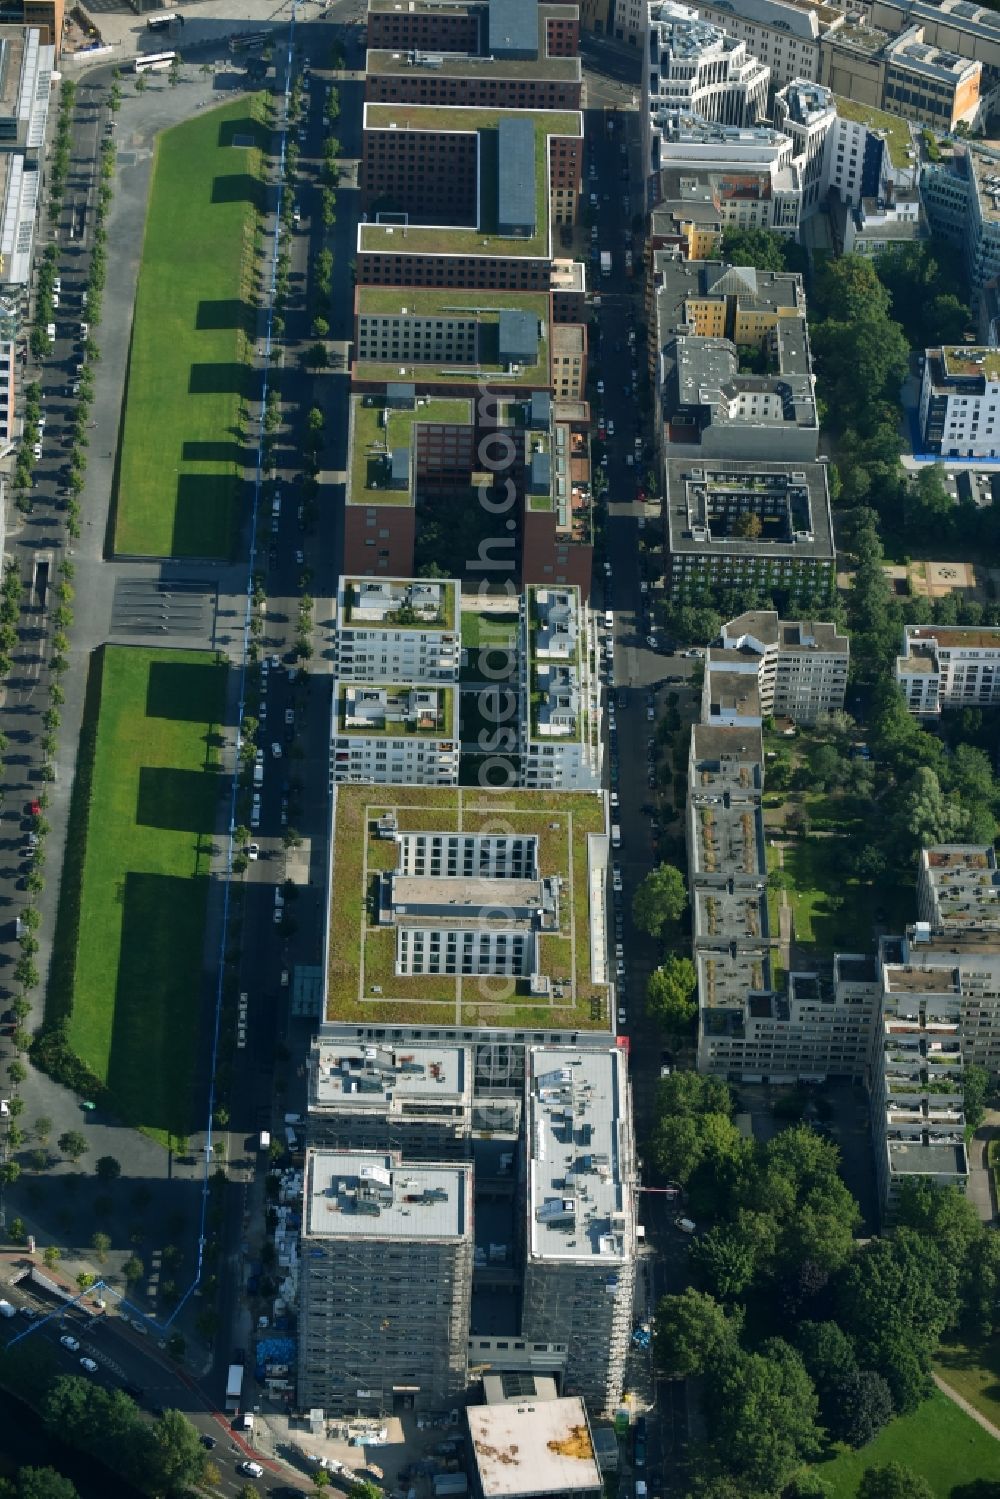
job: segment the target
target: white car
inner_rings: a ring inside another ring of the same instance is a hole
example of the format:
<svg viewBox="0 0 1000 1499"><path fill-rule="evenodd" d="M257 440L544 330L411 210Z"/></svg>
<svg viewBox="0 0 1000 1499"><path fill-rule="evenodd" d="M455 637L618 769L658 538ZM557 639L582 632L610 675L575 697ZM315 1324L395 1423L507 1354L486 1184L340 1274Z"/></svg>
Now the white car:
<svg viewBox="0 0 1000 1499"><path fill-rule="evenodd" d="M88 1373L93 1374L98 1373L98 1364L92 1359L88 1357L82 1357L79 1361L82 1368Z"/></svg>
<svg viewBox="0 0 1000 1499"><path fill-rule="evenodd" d="M603 396L605 393L605 385L603 379L599 379L597 382L597 391L599 395Z"/></svg>
<svg viewBox="0 0 1000 1499"><path fill-rule="evenodd" d="M284 720L286 726L294 726L295 722L295 710L289 706L285 711Z"/></svg>
<svg viewBox="0 0 1000 1499"><path fill-rule="evenodd" d="M627 1024L627 1013L624 1006L619 1005L617 1012L617 1020L619 1027L621 1027Z"/></svg>
<svg viewBox="0 0 1000 1499"><path fill-rule="evenodd" d="M52 288L53 293L57 294L61 293L62 287L62 283L60 275L53 278Z"/></svg>
<svg viewBox="0 0 1000 1499"><path fill-rule="evenodd" d="M260 845L255 842L250 842L247 848L248 858L251 862L255 862L259 860L260 852Z"/></svg>
<svg viewBox="0 0 1000 1499"><path fill-rule="evenodd" d="M612 878L613 889L615 893L621 893L623 889L623 884L621 868L618 864L613 865Z"/></svg>
<svg viewBox="0 0 1000 1499"><path fill-rule="evenodd" d="M60 1337L60 1344L69 1350L74 1352L79 1351L80 1345L79 1341L70 1335L67 1334Z"/></svg>
<svg viewBox="0 0 1000 1499"><path fill-rule="evenodd" d="M651 705L647 705L646 714L647 721L654 722L656 717L655 708Z"/></svg>
<svg viewBox="0 0 1000 1499"><path fill-rule="evenodd" d="M10 1117L10 1104L8 1099L0 1099L0 1118L5 1118Z"/></svg>
<svg viewBox="0 0 1000 1499"><path fill-rule="evenodd" d="M263 1467L257 1462L248 1460L240 1464L239 1472L254 1478L259 1478L263 1477L264 1471Z"/></svg>
<svg viewBox="0 0 1000 1499"><path fill-rule="evenodd" d="M615 436L615 430L614 421L609 418L607 425L607 434L610 439Z"/></svg>
<svg viewBox="0 0 1000 1499"><path fill-rule="evenodd" d="M610 794L610 804L611 808L617 810L619 807L620 802L619 793L613 789Z"/></svg>
<svg viewBox="0 0 1000 1499"><path fill-rule="evenodd" d="M276 741L271 744L271 751L273 759L281 759L283 755L282 745Z"/></svg>
<svg viewBox="0 0 1000 1499"><path fill-rule="evenodd" d="M42 457L43 453L42 443L40 441L33 444L33 454L35 461L40 461Z"/></svg>

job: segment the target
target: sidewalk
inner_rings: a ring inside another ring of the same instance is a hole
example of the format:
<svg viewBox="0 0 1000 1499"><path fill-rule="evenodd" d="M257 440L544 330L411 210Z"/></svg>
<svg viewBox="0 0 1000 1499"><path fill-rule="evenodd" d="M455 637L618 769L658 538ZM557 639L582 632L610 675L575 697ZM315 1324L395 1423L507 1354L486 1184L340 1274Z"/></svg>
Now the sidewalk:
<svg viewBox="0 0 1000 1499"><path fill-rule="evenodd" d="M945 1396L959 1407L996 1440L1000 1441L1000 1430L963 1397L943 1380L936 1372L932 1372L932 1378L935 1385Z"/></svg>

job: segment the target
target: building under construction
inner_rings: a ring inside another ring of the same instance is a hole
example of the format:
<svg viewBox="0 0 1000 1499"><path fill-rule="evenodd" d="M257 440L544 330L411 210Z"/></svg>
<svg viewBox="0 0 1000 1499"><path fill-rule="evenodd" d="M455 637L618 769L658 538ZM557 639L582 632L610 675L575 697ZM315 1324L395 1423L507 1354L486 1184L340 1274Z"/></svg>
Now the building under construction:
<svg viewBox="0 0 1000 1499"><path fill-rule="evenodd" d="M391 1153L308 1150L306 1158L303 1213L298 1396L302 1408L323 1408L328 1414L369 1413L438 1406L466 1393L473 1251L472 1164L412 1164Z"/></svg>

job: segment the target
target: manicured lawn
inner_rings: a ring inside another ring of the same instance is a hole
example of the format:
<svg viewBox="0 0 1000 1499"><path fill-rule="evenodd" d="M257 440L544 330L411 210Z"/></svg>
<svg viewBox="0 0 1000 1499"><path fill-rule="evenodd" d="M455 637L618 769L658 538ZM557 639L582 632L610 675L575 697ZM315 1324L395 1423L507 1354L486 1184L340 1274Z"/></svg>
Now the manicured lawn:
<svg viewBox="0 0 1000 1499"><path fill-rule="evenodd" d="M68 1036L74 1051L106 1085L124 1120L152 1131L186 1135L192 1124L192 1087L202 986L203 943L210 845L219 790L217 728L223 713L226 668L208 653L106 647L79 889L63 887L62 900L79 902L79 925Z"/></svg>
<svg viewBox="0 0 1000 1499"><path fill-rule="evenodd" d="M1000 1336L970 1346L952 1342L940 1350L934 1363L940 1376L965 1399L996 1426L1000 1428Z"/></svg>
<svg viewBox="0 0 1000 1499"><path fill-rule="evenodd" d="M263 201L260 147L264 141L259 98L245 96L162 133L157 144L136 301L116 499L115 549L120 554L192 557L228 557L233 551L243 454L239 438L238 416L241 400L250 394L247 340L253 337L255 313L250 303L255 208ZM233 145L234 140L256 142L256 146Z"/></svg>
<svg viewBox="0 0 1000 1499"><path fill-rule="evenodd" d="M1000 1444L954 1404L936 1391L914 1414L892 1421L871 1444L859 1451L846 1452L814 1469L830 1487L832 1499L854 1499L865 1468L897 1460L924 1477L938 1499L947 1499L957 1489L978 1479L1000 1479Z"/></svg>

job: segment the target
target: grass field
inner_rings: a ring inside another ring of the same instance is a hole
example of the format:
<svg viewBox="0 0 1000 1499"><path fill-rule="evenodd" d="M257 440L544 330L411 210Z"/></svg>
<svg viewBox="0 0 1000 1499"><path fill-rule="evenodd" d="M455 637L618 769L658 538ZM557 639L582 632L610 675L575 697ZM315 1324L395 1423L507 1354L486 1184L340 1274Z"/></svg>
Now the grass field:
<svg viewBox="0 0 1000 1499"><path fill-rule="evenodd" d="M943 1379L982 1414L996 1426L1000 1428L1000 1335L973 1345L950 1343L940 1349L935 1360L937 1371Z"/></svg>
<svg viewBox="0 0 1000 1499"><path fill-rule="evenodd" d="M260 101L251 95L165 131L157 145L136 300L116 496L114 547L119 554L192 557L228 557L234 548L242 453L238 420L240 401L249 394L250 369L244 360L248 336L253 335L255 313L250 301L255 207L262 202L261 147L264 142ZM253 147L232 142L254 140Z"/></svg>
<svg viewBox="0 0 1000 1499"><path fill-rule="evenodd" d="M817 1465L815 1470L829 1486L832 1499L854 1499L865 1468L895 1461L905 1464L924 1478L938 1499L960 1499L961 1488L979 1479L1000 1480L1000 1444L943 1395L935 1392L914 1414L894 1420L865 1448L840 1454L832 1461Z"/></svg>
<svg viewBox="0 0 1000 1499"><path fill-rule="evenodd" d="M224 705L225 667L208 653L105 648L80 889L64 887L63 900L79 901L79 924L68 1035L73 1050L106 1085L124 1120L156 1133L185 1135L191 1127L192 1082L198 1031L210 840L219 790L217 732Z"/></svg>

